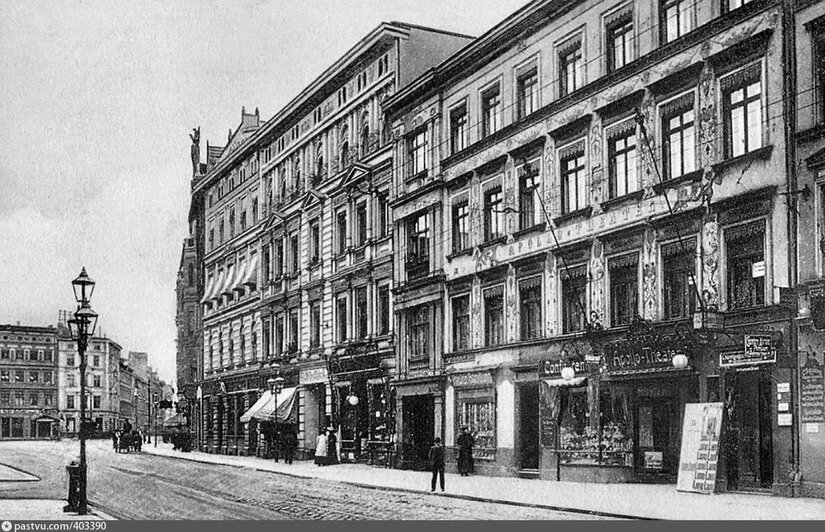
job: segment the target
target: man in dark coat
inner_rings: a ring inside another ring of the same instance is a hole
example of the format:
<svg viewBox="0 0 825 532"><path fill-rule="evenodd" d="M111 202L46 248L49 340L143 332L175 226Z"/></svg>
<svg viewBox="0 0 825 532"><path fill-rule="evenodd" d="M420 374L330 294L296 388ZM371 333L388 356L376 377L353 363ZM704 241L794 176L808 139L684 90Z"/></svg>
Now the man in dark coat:
<svg viewBox="0 0 825 532"><path fill-rule="evenodd" d="M290 427L285 430L284 435L284 455L285 463L289 464L293 463L294 456L297 446L297 435L294 428Z"/></svg>
<svg viewBox="0 0 825 532"><path fill-rule="evenodd" d="M431 492L435 492L436 486L436 480L440 475L440 483L441 491L445 492L445 481L444 476L445 470L444 449L441 443L441 438L435 437L433 446L429 449L429 460L431 469L433 474L431 484Z"/></svg>
<svg viewBox="0 0 825 532"><path fill-rule="evenodd" d="M472 450L475 440L474 436L468 431L468 427L460 427L462 431L457 440L457 443L459 447L458 462L458 469L462 477L463 476L468 476L474 470L474 466L472 454Z"/></svg>

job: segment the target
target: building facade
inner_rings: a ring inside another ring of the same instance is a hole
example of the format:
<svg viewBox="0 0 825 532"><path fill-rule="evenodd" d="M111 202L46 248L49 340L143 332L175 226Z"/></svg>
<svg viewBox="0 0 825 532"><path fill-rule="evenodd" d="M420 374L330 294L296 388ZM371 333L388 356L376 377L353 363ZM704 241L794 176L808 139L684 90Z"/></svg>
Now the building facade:
<svg viewBox="0 0 825 532"><path fill-rule="evenodd" d="M790 388L795 376L794 311L784 294L792 280L790 253L793 240L785 198L788 156L782 101L787 88L782 67L787 19L783 3L765 0L531 2L455 55L383 103L395 137L392 204L395 223L395 315L398 334L397 423L405 464L420 463L433 436L441 436L451 449L463 425L476 434L476 469L482 473L583 481L676 481L685 403L723 402L725 445L716 454L719 487L791 493L794 478L787 472L796 455Z"/></svg>
<svg viewBox="0 0 825 532"><path fill-rule="evenodd" d="M387 446L393 433L391 398L387 384L395 357L391 323L392 243L387 199L390 193L391 149L380 103L396 89L470 42L465 36L399 23L385 23L368 35L265 124L242 113L242 122L216 163L192 189L204 197L205 248L203 266L203 379L201 383L201 447L209 451L242 454L267 452L280 424L296 431L302 454L311 453L318 432L331 424L340 429L342 450L350 458L366 451L369 442ZM274 422L241 421L241 417L268 391L267 381L279 375L286 381L276 400L290 404Z"/></svg>
<svg viewBox="0 0 825 532"><path fill-rule="evenodd" d="M57 364L58 356L57 330L53 327L40 327L5 324L0 326L0 439L49 439L59 436Z"/></svg>

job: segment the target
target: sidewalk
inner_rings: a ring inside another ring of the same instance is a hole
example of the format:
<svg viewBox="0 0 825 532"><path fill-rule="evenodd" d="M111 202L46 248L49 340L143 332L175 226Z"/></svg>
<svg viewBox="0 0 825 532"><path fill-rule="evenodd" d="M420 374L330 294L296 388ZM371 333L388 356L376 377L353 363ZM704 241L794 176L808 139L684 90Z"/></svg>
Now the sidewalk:
<svg viewBox="0 0 825 532"><path fill-rule="evenodd" d="M577 483L532 480L509 477L462 476L453 474L446 474L447 496L491 502L571 510L610 516L655 519L717 520L735 519L756 520L774 519L789 520L825 520L825 500L805 498L787 498L762 495L728 494L707 495L677 492L674 485ZM143 447L144 452L162 456L207 463L249 468L305 478L318 478L371 488L424 492L429 491L430 473L372 467L361 464L345 464L323 467L316 466L310 461L296 462L290 465L261 458L210 454L198 452L185 453L173 451L171 444L160 444L157 448L147 445Z"/></svg>
<svg viewBox="0 0 825 532"><path fill-rule="evenodd" d="M80 516L74 513L64 513L62 508L66 505L66 500L40 499L0 499L0 521L38 521L42 520L55 521L88 521L113 520L113 518L91 507L88 515Z"/></svg>

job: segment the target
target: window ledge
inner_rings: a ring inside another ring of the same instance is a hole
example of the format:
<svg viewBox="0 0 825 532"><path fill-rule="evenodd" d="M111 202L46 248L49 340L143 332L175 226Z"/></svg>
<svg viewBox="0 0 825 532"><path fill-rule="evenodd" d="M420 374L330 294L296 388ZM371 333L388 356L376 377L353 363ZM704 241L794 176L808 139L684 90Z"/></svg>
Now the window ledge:
<svg viewBox="0 0 825 532"><path fill-rule="evenodd" d="M470 248L465 248L454 252L446 256L446 259L450 261L458 257L468 255L472 255L473 247L468 247Z"/></svg>
<svg viewBox="0 0 825 532"><path fill-rule="evenodd" d="M631 193L609 199L599 204L604 211L608 211L613 208L619 205L632 202L637 201L642 198L644 194L644 190L640 189Z"/></svg>
<svg viewBox="0 0 825 532"><path fill-rule="evenodd" d="M740 163L768 159L773 151L773 145L768 145L751 151L736 157L730 158L717 163L712 166L714 171L716 174Z"/></svg>
<svg viewBox="0 0 825 532"><path fill-rule="evenodd" d="M542 222L531 226L517 231L512 235L517 239L521 237L521 236L537 232L543 232L546 228L546 222Z"/></svg>
<svg viewBox="0 0 825 532"><path fill-rule="evenodd" d="M554 224L557 226L578 218L584 218L589 217L592 211L592 206L587 206L587 207L574 211L564 214L553 219Z"/></svg>
<svg viewBox="0 0 825 532"><path fill-rule="evenodd" d="M699 169L677 177L669 179L653 185L654 193L661 194L667 189L674 188L682 183L699 181L703 174L703 170Z"/></svg>
<svg viewBox="0 0 825 532"><path fill-rule="evenodd" d="M483 243L478 246L479 249L483 249L506 242L508 236L504 235L491 240L487 241Z"/></svg>
<svg viewBox="0 0 825 532"><path fill-rule="evenodd" d="M428 173L428 169L425 169L415 174L409 176L405 178L405 183L410 183L418 180L422 180L427 177Z"/></svg>

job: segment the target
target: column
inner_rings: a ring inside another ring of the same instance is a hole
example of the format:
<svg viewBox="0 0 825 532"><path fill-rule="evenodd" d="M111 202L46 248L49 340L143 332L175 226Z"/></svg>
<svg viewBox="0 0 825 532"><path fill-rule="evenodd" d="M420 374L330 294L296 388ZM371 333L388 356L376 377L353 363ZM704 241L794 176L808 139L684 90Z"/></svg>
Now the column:
<svg viewBox="0 0 825 532"><path fill-rule="evenodd" d="M244 431L244 440L243 447L239 454L244 455L250 454L250 429L252 425L252 422L247 423ZM251 399L250 394L255 392L248 392L243 395L243 406L242 413L248 411L251 406Z"/></svg>

